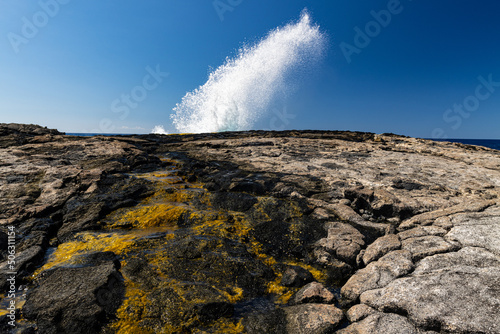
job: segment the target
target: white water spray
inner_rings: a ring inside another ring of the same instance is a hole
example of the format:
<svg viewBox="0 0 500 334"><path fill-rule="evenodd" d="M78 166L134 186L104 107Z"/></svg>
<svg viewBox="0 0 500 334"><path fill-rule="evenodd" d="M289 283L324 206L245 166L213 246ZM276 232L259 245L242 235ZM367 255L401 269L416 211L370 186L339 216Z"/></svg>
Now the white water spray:
<svg viewBox="0 0 500 334"><path fill-rule="evenodd" d="M261 117L266 113L269 106L278 93L286 91L288 87L287 78L291 71L298 68L316 61L322 53L324 42L324 37L317 26L311 24L310 15L304 11L299 21L271 31L267 36L253 46L242 48L235 58L227 58L225 63L210 74L207 82L192 92L187 93L183 98L181 103L177 104L171 117L176 128L180 132L196 133L211 132L248 130Z"/></svg>
<svg viewBox="0 0 500 334"><path fill-rule="evenodd" d="M167 135L168 133L164 128L162 125L156 125L151 131L152 134Z"/></svg>

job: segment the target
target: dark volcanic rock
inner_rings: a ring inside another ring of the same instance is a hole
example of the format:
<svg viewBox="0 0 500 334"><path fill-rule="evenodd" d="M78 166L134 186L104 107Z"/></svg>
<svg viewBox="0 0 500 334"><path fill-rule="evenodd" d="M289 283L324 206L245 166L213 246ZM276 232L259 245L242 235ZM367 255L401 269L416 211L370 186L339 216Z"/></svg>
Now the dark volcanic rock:
<svg viewBox="0 0 500 334"><path fill-rule="evenodd" d="M280 334L288 334L286 326L287 325L286 314L282 309L277 309L277 310L270 312L254 314L243 320L243 323L247 332L250 334L273 333Z"/></svg>
<svg viewBox="0 0 500 334"><path fill-rule="evenodd" d="M316 282L311 282L298 291L291 299L290 304L317 303L331 304L335 301L335 297L333 293L327 289L325 287L323 284Z"/></svg>
<svg viewBox="0 0 500 334"><path fill-rule="evenodd" d="M51 136L64 134L56 130L50 129L36 125L30 124L21 124L11 123L9 124L0 124L0 148L4 148L10 146L18 145L22 145L27 143L31 141L36 137L46 137L43 139L50 140Z"/></svg>
<svg viewBox="0 0 500 334"><path fill-rule="evenodd" d="M11 272L15 273L16 283L20 284L24 282L24 278L28 276L39 265L43 259L44 255L43 249L39 246L33 246L17 254L15 260L15 264L11 266L7 260L3 262L0 266L0 291L5 291L9 290L10 282L6 279L12 277Z"/></svg>
<svg viewBox="0 0 500 334"><path fill-rule="evenodd" d="M336 331L344 315L332 305L332 291L341 291L340 305L351 308L346 313L350 322L339 333L498 333L499 239L500 153L496 150L392 135L333 131L234 132L162 136L76 137L33 125L0 124L0 269L7 269L7 226L15 229L17 284L23 283L43 262L22 311L28 321L26 332L99 332L141 331L191 333L243 332L241 321L249 333L330 333ZM318 281L299 288L312 279L301 267L308 268Z"/></svg>
<svg viewBox="0 0 500 334"><path fill-rule="evenodd" d="M304 304L302 305L292 306L266 313L260 313L249 317L244 320L244 324L246 329L249 334L273 333L282 334L324 334L333 332L343 319L344 316L341 310L332 305L318 304Z"/></svg>
<svg viewBox="0 0 500 334"><path fill-rule="evenodd" d="M123 278L117 270L113 261L105 261L96 266L76 268L57 268L46 273L39 283L38 287L34 288L28 295L23 311L24 316L30 320L36 321L39 333L94 333L99 332L100 328L114 317L114 313L121 304L124 293Z"/></svg>
<svg viewBox="0 0 500 334"><path fill-rule="evenodd" d="M313 281L314 279L313 275L307 270L301 267L297 266L289 266L284 273L281 279L281 285L288 287L301 287L308 283Z"/></svg>
<svg viewBox="0 0 500 334"><path fill-rule="evenodd" d="M216 320L222 317L230 317L234 314L234 309L233 305L227 302L211 302L203 304L197 311L197 314L201 322L207 322L211 321Z"/></svg>
<svg viewBox="0 0 500 334"><path fill-rule="evenodd" d="M81 231L90 230L99 228L98 221L108 213L119 208L131 206L137 204L137 200L152 192L147 186L147 182L121 176L107 175L102 180L97 183L97 189L95 194L81 194L74 196L65 203L62 210L63 216L61 228L57 231L57 237L62 241L66 240L72 235Z"/></svg>
<svg viewBox="0 0 500 334"><path fill-rule="evenodd" d="M205 282L215 286L225 286L236 281L240 287L244 288L248 295L255 296L263 293L267 282L275 277L274 272L267 266L251 255L245 247L230 240L211 237L199 237L188 236L180 237L169 245L166 249L166 253L171 255L169 262L160 264L158 270L166 276L181 281Z"/></svg>
<svg viewBox="0 0 500 334"><path fill-rule="evenodd" d="M213 194L212 201L213 205L218 208L225 210L238 211L246 211L250 209L257 201L254 197L250 195L245 193L223 192L218 192Z"/></svg>

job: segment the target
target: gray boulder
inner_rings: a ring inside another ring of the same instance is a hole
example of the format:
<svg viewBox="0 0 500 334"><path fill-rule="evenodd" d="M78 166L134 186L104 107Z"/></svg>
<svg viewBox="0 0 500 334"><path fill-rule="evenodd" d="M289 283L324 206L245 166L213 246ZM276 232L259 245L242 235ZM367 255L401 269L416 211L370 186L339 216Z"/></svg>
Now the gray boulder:
<svg viewBox="0 0 500 334"><path fill-rule="evenodd" d="M466 247L457 252L436 255L422 259L411 276L396 279L383 288L364 292L360 297L360 301L380 311L388 312L396 310L400 313L405 313L414 324L421 328L429 330L437 330L456 333L500 333L500 319L497 314L500 307L500 259L495 255L481 248Z"/></svg>

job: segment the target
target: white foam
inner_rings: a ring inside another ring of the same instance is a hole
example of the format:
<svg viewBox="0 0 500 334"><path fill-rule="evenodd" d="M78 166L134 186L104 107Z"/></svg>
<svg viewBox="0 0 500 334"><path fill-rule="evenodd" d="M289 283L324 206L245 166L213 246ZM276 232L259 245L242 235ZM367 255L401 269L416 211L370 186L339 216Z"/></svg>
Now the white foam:
<svg viewBox="0 0 500 334"><path fill-rule="evenodd" d="M251 129L253 124L268 111L269 105L279 92L287 91L287 78L291 71L317 60L322 53L324 42L324 37L317 26L312 24L309 14L304 10L299 21L271 31L268 35L253 46L242 48L236 57L226 59L225 63L211 73L206 83L183 97L181 103L177 104L171 117L177 130L183 133L196 133L246 130Z"/></svg>
<svg viewBox="0 0 500 334"><path fill-rule="evenodd" d="M168 133L164 128L162 125L156 125L151 131L152 134L154 134L167 135Z"/></svg>

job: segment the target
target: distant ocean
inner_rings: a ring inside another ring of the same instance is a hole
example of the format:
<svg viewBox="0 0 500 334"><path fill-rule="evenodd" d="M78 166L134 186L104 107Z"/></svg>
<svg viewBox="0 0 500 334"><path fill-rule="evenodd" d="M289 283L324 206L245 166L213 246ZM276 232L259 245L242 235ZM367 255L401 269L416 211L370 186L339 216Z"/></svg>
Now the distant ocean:
<svg viewBox="0 0 500 334"><path fill-rule="evenodd" d="M497 150L500 150L500 140L484 139L435 139L433 140L440 141L444 141L460 143L470 145L482 146Z"/></svg>

